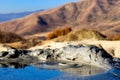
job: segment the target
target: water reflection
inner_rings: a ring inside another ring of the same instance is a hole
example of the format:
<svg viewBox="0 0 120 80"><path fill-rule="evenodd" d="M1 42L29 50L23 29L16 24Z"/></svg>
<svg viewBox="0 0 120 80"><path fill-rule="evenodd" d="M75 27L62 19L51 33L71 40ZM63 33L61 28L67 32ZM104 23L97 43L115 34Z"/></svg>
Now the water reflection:
<svg viewBox="0 0 120 80"><path fill-rule="evenodd" d="M22 63L10 62L4 63L6 62L1 62L0 65L0 67L7 68L17 68L15 69L20 68L24 68L29 65Z"/></svg>
<svg viewBox="0 0 120 80"><path fill-rule="evenodd" d="M83 65L83 66L76 68L69 68L61 69L61 71L69 73L71 75L80 76L78 75L85 76L90 76L102 73L103 73L107 70L105 70L101 68L99 68L95 66Z"/></svg>
<svg viewBox="0 0 120 80"><path fill-rule="evenodd" d="M116 69L112 69L108 71L98 74L90 76L81 76L79 75L80 76L66 74L60 76L52 80L120 80L120 70L119 70L115 68Z"/></svg>
<svg viewBox="0 0 120 80"><path fill-rule="evenodd" d="M33 66L37 67L39 69L59 69L61 71L70 75L74 75L78 76L82 75L80 76L89 76L99 74L104 72L107 70L98 67L96 66L85 65L81 64L82 65L78 64L66 63L52 63L46 62L48 63L44 62L46 63L40 63Z"/></svg>

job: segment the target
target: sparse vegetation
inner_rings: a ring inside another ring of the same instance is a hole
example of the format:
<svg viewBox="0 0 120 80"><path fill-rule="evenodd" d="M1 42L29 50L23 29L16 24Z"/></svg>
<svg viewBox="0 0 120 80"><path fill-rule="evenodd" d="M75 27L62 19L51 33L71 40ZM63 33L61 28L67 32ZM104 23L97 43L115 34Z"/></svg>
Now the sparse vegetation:
<svg viewBox="0 0 120 80"><path fill-rule="evenodd" d="M112 40L120 40L120 34L118 35L113 37Z"/></svg>
<svg viewBox="0 0 120 80"><path fill-rule="evenodd" d="M37 41L33 39L31 40L26 40L18 42L17 42L6 44L8 46L19 49L27 49L35 46L42 43L42 41Z"/></svg>
<svg viewBox="0 0 120 80"><path fill-rule="evenodd" d="M58 28L56 29L52 32L47 35L47 38L48 40L56 38L60 36L61 36L65 35L71 32L73 30L69 27L66 27L62 28Z"/></svg>
<svg viewBox="0 0 120 80"><path fill-rule="evenodd" d="M16 42L24 40L23 38L16 34L11 32L5 32L0 30L0 43L9 43Z"/></svg>
<svg viewBox="0 0 120 80"><path fill-rule="evenodd" d="M94 30L80 29L81 30L77 30L73 31L67 35L59 37L53 40L58 41L79 41L85 39L91 39L104 40L106 39L106 36L102 34L101 33Z"/></svg>
<svg viewBox="0 0 120 80"><path fill-rule="evenodd" d="M30 39L25 39L14 33L10 32L8 32L0 31L0 43L5 45L8 46L19 49L28 49L28 48L36 46L37 44L41 44L42 40L41 42L41 39L37 38L34 38L34 37Z"/></svg>

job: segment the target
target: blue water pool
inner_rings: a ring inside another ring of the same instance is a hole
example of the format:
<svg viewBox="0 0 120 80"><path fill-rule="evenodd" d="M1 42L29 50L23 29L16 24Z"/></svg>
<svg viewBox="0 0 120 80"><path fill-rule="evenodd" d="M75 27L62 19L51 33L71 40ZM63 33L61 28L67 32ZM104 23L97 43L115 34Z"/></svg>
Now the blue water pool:
<svg viewBox="0 0 120 80"><path fill-rule="evenodd" d="M57 66L58 67L57 65L55 69L54 69L47 66L48 67L42 66L41 67L39 66L40 67L36 66L38 67L32 66L26 66L19 68L12 68L12 66L8 67L0 67L0 80L120 80L119 74L120 76L120 71L116 69L112 69L107 71L104 71L100 69L88 66L89 67L84 66L86 67L82 66L84 67L74 67L76 68L70 67L60 67L58 70ZM53 66L55 65L51 65L49 66Z"/></svg>
<svg viewBox="0 0 120 80"><path fill-rule="evenodd" d="M9 68L0 68L0 80L48 80L52 78L54 78L61 75L63 73L58 70L52 70L42 69L38 69L34 67L30 66L27 66L27 67L19 69Z"/></svg>

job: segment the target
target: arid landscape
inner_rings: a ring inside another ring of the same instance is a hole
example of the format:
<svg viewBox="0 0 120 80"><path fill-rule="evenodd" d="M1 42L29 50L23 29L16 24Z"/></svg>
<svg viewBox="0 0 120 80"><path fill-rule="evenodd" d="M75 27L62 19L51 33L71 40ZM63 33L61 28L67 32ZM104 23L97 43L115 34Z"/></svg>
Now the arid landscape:
<svg viewBox="0 0 120 80"><path fill-rule="evenodd" d="M13 32L17 34L23 38L29 40L37 39L37 41L45 40L47 39L47 35L55 29L62 27L69 27L72 29L72 33L69 34L74 34L74 30L75 31L79 29L84 31L84 29L87 30L94 30L101 33L105 36L106 36L106 39L113 40L119 40L120 31L119 30L120 10L119 5L120 1L118 0L81 0L83 1L69 3L59 7L48 10L44 10L39 12L34 13L22 18L13 20L12 21L2 22L0 24L0 30L2 31L9 32ZM90 34L85 36L87 37L91 35L92 37L92 34L87 33ZM81 34L80 35L84 34L84 32Z"/></svg>
<svg viewBox="0 0 120 80"><path fill-rule="evenodd" d="M119 80L120 78L120 4L120 0L80 0L80 1L68 3L57 7L45 10L33 12L31 14L24 17L19 18L3 22L0 22L0 60L1 66L5 66L2 64L6 64L8 66L12 66L14 65L9 63L17 63L35 66L35 67L49 69L57 69L61 71L67 73L65 72L71 73L73 72L68 70L70 68L74 68L83 67L79 69L82 72L77 74L92 76L87 79L86 78L83 80L95 80L91 77L97 77L96 78L96 80L106 80L107 78L110 80L114 80L112 79ZM97 72L99 72L105 71L106 73L99 74L94 76L92 74L94 70L87 67L87 65L91 66L95 66L99 68L101 70ZM62 75L63 79L61 77L56 79L57 80L72 80L71 77L74 78L70 75L66 77ZM81 77L76 77L73 80L82 80ZM84 73L84 68L86 68L90 71L89 73L85 72ZM103 75L108 75L104 78ZM97 78L100 76L102 78ZM77 73L77 70L74 72ZM47 79L42 79L45 80Z"/></svg>
<svg viewBox="0 0 120 80"><path fill-rule="evenodd" d="M120 32L119 29L120 11L120 7L119 5L120 1L118 0L82 0L82 1L70 3L64 5L59 7L48 10L43 11L41 12L37 12L23 18L18 19L6 22L0 23L0 29L3 31L9 31L17 33L17 34L25 36L26 35L33 35L38 33L47 32L53 30L53 29L58 27L62 27L66 25L68 25L74 29L76 28L85 29L93 29L98 31L104 34L109 36L114 35L120 34L118 33Z"/></svg>

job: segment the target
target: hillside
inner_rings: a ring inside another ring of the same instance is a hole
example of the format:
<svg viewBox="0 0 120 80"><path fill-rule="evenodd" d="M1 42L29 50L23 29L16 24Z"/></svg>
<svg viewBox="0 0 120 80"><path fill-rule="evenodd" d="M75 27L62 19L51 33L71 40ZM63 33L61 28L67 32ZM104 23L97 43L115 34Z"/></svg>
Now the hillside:
<svg viewBox="0 0 120 80"><path fill-rule="evenodd" d="M96 31L92 30L86 30L82 29L84 30L80 29L82 30L77 30L73 31L68 34L64 36L61 36L53 40L56 41L75 41L88 40L107 40L107 37L100 33Z"/></svg>
<svg viewBox="0 0 120 80"><path fill-rule="evenodd" d="M10 43L14 42L23 41L24 39L18 35L14 33L10 32L8 32L0 31L0 43Z"/></svg>
<svg viewBox="0 0 120 80"><path fill-rule="evenodd" d="M23 36L27 35L38 34L38 33L50 31L56 28L57 27L63 26L65 25L69 25L73 28L78 28L93 29L98 31L106 35L110 35L119 34L120 32L120 0L81 0L81 1L73 3L70 3L59 7L44 11L35 13L23 18L14 20L8 22L0 23L0 29L4 31L11 31Z"/></svg>

